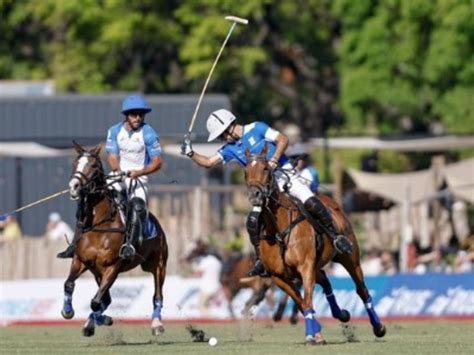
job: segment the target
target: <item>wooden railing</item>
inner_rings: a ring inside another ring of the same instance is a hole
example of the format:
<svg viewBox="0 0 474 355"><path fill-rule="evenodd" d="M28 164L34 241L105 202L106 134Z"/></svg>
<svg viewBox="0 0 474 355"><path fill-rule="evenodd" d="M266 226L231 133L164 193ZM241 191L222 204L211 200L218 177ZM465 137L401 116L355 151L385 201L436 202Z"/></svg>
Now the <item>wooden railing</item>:
<svg viewBox="0 0 474 355"><path fill-rule="evenodd" d="M167 271L170 275L179 273L179 260L189 248L192 241L197 238L211 239L221 247L234 236L236 229L245 234L245 222L246 214L250 207L245 194L245 186L196 186L168 185L166 186L150 186L149 208L159 219L167 236L169 251L169 257ZM50 242L41 237L25 237L18 241L6 242L0 245L0 280L39 278L51 278L56 277L65 278L69 272L70 260L57 259L55 255L66 247L66 241ZM139 267L126 275L144 275Z"/></svg>

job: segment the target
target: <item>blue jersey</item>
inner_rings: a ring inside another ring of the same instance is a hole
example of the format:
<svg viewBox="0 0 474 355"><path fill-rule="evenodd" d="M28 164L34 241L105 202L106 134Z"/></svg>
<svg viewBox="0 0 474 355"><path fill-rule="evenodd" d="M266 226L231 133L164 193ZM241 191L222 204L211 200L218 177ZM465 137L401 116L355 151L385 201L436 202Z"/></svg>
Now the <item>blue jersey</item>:
<svg viewBox="0 0 474 355"><path fill-rule="evenodd" d="M241 166L247 166L247 160L245 153L247 149L254 155L259 154L263 149L266 143L268 143L268 152L265 158L268 160L272 157L276 149L276 139L279 133L275 130L271 128L266 124L262 122L256 122L243 126L243 135L239 140L233 143L228 143L221 147L217 153L222 159L223 163L227 163L235 159ZM280 167L289 161L285 155L282 155L279 161Z"/></svg>
<svg viewBox="0 0 474 355"><path fill-rule="evenodd" d="M150 162L150 158L156 156L161 156L161 147L158 135L151 126L145 123L138 129L134 131L129 131L124 127L124 123L122 122L111 127L108 131L106 146L106 152L120 156L120 169L123 171L143 169Z"/></svg>
<svg viewBox="0 0 474 355"><path fill-rule="evenodd" d="M310 188L312 192L317 192L320 182L319 174L316 168L312 166L307 167L307 168L310 172L313 178L312 182L311 183Z"/></svg>

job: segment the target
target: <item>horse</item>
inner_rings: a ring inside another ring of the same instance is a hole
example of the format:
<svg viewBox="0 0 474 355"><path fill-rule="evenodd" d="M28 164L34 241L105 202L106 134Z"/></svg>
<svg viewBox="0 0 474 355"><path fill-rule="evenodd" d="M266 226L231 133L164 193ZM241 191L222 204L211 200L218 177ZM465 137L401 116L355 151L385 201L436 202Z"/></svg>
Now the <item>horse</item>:
<svg viewBox="0 0 474 355"><path fill-rule="evenodd" d="M203 241L197 240L194 246L183 260L190 262L196 258L209 253L213 254L219 259L223 261L221 272L219 279L225 297L227 302L229 313L232 319L236 319L232 306L232 302L240 290L250 288L252 291L252 295L246 302L242 311L243 316L249 316L251 308L263 301L268 290L272 287L273 283L269 278L251 277L246 277L255 260L253 255L248 254L236 253L226 258L223 257L213 250ZM284 296L280 301L276 310L272 317L274 321L280 321L284 312L287 300ZM292 324L296 324L298 320L298 310L295 308L289 320Z"/></svg>
<svg viewBox="0 0 474 355"><path fill-rule="evenodd" d="M372 300L365 284L359 256L359 248L355 234L347 217L336 202L326 195L320 197L323 204L329 209L338 232L347 236L353 244L353 250L350 255L337 253L328 237L323 233L324 229L301 207L302 203L278 189L274 173L287 174L281 167L274 171L270 168L265 158L268 151L268 144L266 144L260 154L253 155L246 149L247 165L245 169L245 178L250 204L263 208L261 214L262 228L260 248L261 259L273 282L294 300L305 317L305 340L307 344L313 345L326 344L321 332L321 326L316 319L313 307L313 290L316 282L321 286L330 306L332 316L342 322L348 322L351 316L347 310L341 310L333 293L331 284L322 267L331 261L341 263L348 272L356 285L356 289L366 308L375 336L383 337L387 330L380 320L372 305ZM302 281L304 293L303 298L294 281L298 279Z"/></svg>
<svg viewBox="0 0 474 355"><path fill-rule="evenodd" d="M156 228L156 237L143 240L132 260L125 260L119 256L120 250L126 236L126 231L119 207L114 199L114 193L110 188L107 179L100 156L101 144L88 151L74 141L74 146L78 155L73 164L72 175L69 185L69 191L71 199L79 201L76 232L80 237L76 245L76 251L71 264L69 275L64 284L64 301L61 313L65 319L71 319L74 315L72 300L76 279L88 269L95 278L99 289L91 301L91 312L83 328L83 336L94 336L96 326L104 325L109 326L113 323L112 318L103 314L112 301L109 290L120 273L128 271L140 265L143 270L152 273L154 281L153 309L151 326L152 334L157 336L162 334L165 329L161 320L161 311L163 303L163 284L165 280L168 251L166 236L156 217L149 213L149 217Z"/></svg>

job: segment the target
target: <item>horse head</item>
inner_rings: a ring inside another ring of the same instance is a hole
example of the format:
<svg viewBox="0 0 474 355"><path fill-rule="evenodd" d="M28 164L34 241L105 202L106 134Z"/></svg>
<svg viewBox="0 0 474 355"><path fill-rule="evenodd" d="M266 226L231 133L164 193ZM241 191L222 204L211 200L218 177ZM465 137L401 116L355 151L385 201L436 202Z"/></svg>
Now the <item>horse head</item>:
<svg viewBox="0 0 474 355"><path fill-rule="evenodd" d="M248 190L248 196L250 203L254 206L262 206L271 193L270 185L271 181L270 177L271 175L271 170L266 159L266 155L268 151L268 145L266 142L263 149L258 155L252 155L248 149L247 149L245 153L247 160L247 165L245 169L245 178Z"/></svg>
<svg viewBox="0 0 474 355"><path fill-rule="evenodd" d="M101 149L101 145L98 145L91 149L87 150L75 142L73 142L75 150L79 154L73 164L72 176L69 185L70 198L74 200L78 200L81 193L89 193L94 191L96 187L104 183L105 185L103 165L99 156Z"/></svg>

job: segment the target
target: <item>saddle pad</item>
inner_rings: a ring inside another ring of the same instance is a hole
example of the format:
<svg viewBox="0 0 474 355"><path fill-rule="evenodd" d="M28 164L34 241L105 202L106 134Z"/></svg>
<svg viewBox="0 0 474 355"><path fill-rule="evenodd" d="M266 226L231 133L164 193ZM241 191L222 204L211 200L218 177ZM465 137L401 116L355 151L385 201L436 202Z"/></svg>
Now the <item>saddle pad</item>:
<svg viewBox="0 0 474 355"><path fill-rule="evenodd" d="M155 225L150 217L148 217L145 222L144 231L143 230L144 238L147 240L155 238L158 234L158 231Z"/></svg>

